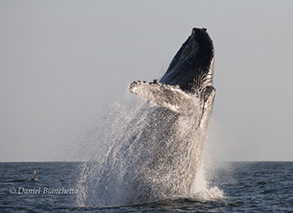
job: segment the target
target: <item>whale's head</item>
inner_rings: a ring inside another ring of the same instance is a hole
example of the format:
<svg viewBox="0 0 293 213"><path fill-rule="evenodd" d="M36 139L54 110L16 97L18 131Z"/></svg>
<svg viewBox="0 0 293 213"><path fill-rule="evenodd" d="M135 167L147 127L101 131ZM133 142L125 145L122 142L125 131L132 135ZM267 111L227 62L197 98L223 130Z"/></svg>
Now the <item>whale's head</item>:
<svg viewBox="0 0 293 213"><path fill-rule="evenodd" d="M148 83L144 81L134 81L130 86L130 91L158 105L177 113L186 114L193 112L190 108L196 108L194 99L192 95L194 95L201 100L201 104L203 103L207 106L212 105L215 94L215 89L213 86L213 72L214 50L213 43L205 28L200 29L194 28L191 34L179 50L172 61L167 71L160 81L155 80L152 82Z"/></svg>
<svg viewBox="0 0 293 213"><path fill-rule="evenodd" d="M214 50L213 43L207 32L205 28L200 29L198 28L193 28L191 34L179 50L172 61L167 71L160 81L160 82L171 85L179 85L181 89L185 91L190 93L194 93L204 87L208 86L212 86L213 74Z"/></svg>

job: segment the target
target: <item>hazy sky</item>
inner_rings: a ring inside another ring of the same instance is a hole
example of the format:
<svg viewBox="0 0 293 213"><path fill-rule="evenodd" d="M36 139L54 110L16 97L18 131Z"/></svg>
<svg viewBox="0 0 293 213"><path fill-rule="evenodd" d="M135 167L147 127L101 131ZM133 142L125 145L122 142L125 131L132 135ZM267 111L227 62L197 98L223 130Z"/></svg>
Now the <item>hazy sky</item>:
<svg viewBox="0 0 293 213"><path fill-rule="evenodd" d="M77 140L83 130L89 128L97 113L106 105L126 94L128 85L134 80L152 80L159 77L164 73L176 52L190 34L193 27L206 27L214 43L216 53L215 74L214 83L217 90L208 143L211 151L222 150L214 154L221 160L293 160L292 100L293 18L293 1L272 1L268 0L260 1L162 1L156 0L138 1L77 1L73 0L63 1L46 0L40 1L0 0L0 161L51 161L64 152L59 145Z"/></svg>

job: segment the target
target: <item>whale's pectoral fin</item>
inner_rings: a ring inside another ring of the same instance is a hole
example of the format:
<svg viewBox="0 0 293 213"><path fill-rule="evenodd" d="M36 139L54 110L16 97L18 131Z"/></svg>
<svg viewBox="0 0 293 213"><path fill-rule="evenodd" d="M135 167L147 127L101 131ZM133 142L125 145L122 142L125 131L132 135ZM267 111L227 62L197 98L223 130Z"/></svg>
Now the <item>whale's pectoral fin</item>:
<svg viewBox="0 0 293 213"><path fill-rule="evenodd" d="M130 88L129 88L131 92L140 96L158 105L177 113L181 113L185 114L189 112L190 107L194 107L196 103L192 95L188 94L182 90L177 86L166 85L155 80L153 83L149 83L140 81L135 81L131 83Z"/></svg>
<svg viewBox="0 0 293 213"><path fill-rule="evenodd" d="M212 112L213 106L216 90L213 86L206 86L203 90L201 94L202 94L203 105L203 109L202 118L200 124L201 127L203 128L207 128L209 121L210 116Z"/></svg>

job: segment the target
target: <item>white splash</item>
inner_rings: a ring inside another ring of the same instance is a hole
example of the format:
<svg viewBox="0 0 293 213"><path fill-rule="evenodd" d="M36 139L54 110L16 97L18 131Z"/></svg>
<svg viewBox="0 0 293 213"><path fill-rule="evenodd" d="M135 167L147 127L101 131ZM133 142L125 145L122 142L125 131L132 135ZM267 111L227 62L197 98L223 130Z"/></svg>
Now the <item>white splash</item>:
<svg viewBox="0 0 293 213"><path fill-rule="evenodd" d="M209 187L208 181L205 175L204 165L202 161L203 157L204 143L207 128L207 124L202 124L202 119L206 120L202 113L205 106L201 99L191 96L183 98L193 100L193 112L188 115L177 113L153 104L149 102L142 101L128 95L122 102L111 107L106 119L101 125L104 128L96 128L106 130L107 134L104 134L99 131L95 133L96 142L95 146L90 147L89 155L97 151L97 155L82 166L80 178L78 184L79 189L78 200L79 206L112 206L131 205L167 199L181 198L204 199L208 200L218 198L223 196L221 191L216 187ZM103 149L103 156L99 151L100 144L106 145L108 149ZM181 91L175 93L182 96Z"/></svg>

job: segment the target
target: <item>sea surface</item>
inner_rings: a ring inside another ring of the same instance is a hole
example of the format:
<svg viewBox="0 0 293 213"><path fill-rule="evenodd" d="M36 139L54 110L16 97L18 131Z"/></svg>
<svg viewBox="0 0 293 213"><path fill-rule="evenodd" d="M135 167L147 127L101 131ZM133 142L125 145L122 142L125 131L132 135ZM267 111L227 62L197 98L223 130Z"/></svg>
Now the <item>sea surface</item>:
<svg viewBox="0 0 293 213"><path fill-rule="evenodd" d="M198 200L183 198L172 200L163 200L158 202L133 206L113 207L101 208L103 207L78 207L77 196L80 192L77 186L80 175L80 168L83 163L79 162L39 162L27 163L20 162L18 163L0 163L0 212L109 212L210 212L293 212L293 162L227 162L217 163L208 173L211 186L215 186L223 192L223 197L219 198L203 200ZM35 169L37 172L37 181L31 180Z"/></svg>

